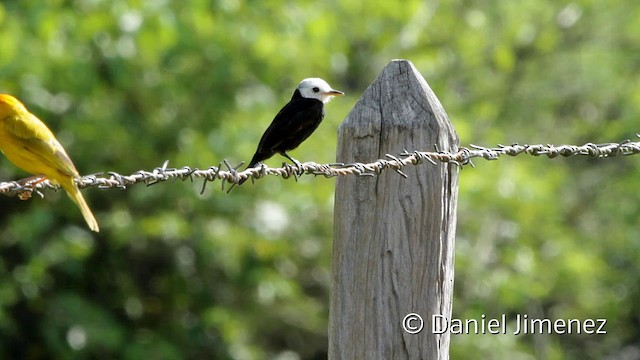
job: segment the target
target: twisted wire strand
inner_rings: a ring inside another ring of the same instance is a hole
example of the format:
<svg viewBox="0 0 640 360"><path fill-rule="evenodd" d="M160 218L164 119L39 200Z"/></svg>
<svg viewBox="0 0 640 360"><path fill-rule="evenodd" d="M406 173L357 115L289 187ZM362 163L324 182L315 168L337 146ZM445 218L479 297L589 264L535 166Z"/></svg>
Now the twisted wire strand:
<svg viewBox="0 0 640 360"><path fill-rule="evenodd" d="M168 168L168 160L161 166L149 171L141 170L129 175L124 175L114 172L109 172L105 175L95 174L84 176L76 182L80 188L96 187L100 189L125 189L131 185L143 183L148 186L169 180L188 180L204 179L202 192L208 182L221 181L223 190L226 183L237 185L242 179L249 178L259 179L268 176L280 176L286 178L310 175L329 177L352 175L363 176L376 176L391 169L404 177L403 168L410 165L419 165L426 162L434 165L438 163L450 163L461 166L472 165L472 158L482 158L486 160L497 160L503 155L516 156L524 154L532 156L547 156L548 158L582 156L594 158L606 158L640 154L640 142L625 141L599 144L589 143L580 146L574 145L531 145L525 144L497 145L497 147L489 148L471 144L469 147L461 147L457 152L435 151L404 151L397 156L386 154L386 158L369 163L352 163L346 164L338 163L320 164L313 162L298 163L294 165L285 163L279 168L270 168L265 165L259 167L238 171L243 164L233 167L225 160L217 166L212 166L206 169L193 168L186 166L179 168ZM24 181L34 177L18 181L0 182L0 194L11 196L17 195L22 199L28 199L34 191L42 197L43 193L38 190L58 188L46 180L38 182Z"/></svg>

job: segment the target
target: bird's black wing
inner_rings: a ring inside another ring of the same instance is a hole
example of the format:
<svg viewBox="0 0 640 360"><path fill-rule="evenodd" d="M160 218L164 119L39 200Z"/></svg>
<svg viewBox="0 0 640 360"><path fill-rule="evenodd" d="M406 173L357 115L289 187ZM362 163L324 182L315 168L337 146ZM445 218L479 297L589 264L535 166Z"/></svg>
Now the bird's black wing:
<svg viewBox="0 0 640 360"><path fill-rule="evenodd" d="M285 152L296 148L314 132L321 122L324 116L324 107L322 102L316 99L302 98L292 99L292 100L281 109L263 135L249 167L252 167L259 162L267 159L277 153Z"/></svg>

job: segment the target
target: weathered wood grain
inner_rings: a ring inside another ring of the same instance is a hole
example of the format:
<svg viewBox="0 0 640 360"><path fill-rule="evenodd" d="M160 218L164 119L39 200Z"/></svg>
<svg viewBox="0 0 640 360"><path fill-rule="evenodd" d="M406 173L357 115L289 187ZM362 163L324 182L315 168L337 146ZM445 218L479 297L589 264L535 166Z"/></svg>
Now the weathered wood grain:
<svg viewBox="0 0 640 360"><path fill-rule="evenodd" d="M432 313L450 317L452 303L458 169L454 164L426 164L404 168L407 179L390 170L377 177L338 176L335 197L332 285L329 332L329 359L448 359L449 334L433 334L430 327ZM424 79L408 60L393 60L365 92L340 127L337 156L337 162L368 162L407 150L433 150L436 144L439 150L457 151L458 138L442 106ZM421 333L412 335L403 330L401 322L407 313L416 313L422 316L425 325Z"/></svg>

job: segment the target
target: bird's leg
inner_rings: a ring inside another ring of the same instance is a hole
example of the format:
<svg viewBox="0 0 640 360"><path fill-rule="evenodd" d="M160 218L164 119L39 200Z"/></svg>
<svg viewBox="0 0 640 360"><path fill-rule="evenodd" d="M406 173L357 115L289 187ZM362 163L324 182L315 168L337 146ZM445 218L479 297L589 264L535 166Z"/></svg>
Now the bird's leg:
<svg viewBox="0 0 640 360"><path fill-rule="evenodd" d="M19 180L18 182L21 186L28 187L32 187L46 180L46 177L41 175L37 175L29 177Z"/></svg>
<svg viewBox="0 0 640 360"><path fill-rule="evenodd" d="M23 188L18 194L18 198L24 201L30 199L34 190L36 185L48 179L45 176L37 175L33 176L19 180L17 183Z"/></svg>
<svg viewBox="0 0 640 360"><path fill-rule="evenodd" d="M298 168L302 169L302 164L300 162L293 158L289 156L286 152L282 152L281 154L287 158L295 164Z"/></svg>

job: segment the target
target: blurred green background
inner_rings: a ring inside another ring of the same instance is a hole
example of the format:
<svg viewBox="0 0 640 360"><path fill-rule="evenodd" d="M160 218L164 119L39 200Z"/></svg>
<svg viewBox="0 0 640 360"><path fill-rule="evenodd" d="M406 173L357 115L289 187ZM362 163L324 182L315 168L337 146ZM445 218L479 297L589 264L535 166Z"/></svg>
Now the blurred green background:
<svg viewBox="0 0 640 360"><path fill-rule="evenodd" d="M250 158L261 135L301 78L319 76L348 95L329 103L325 123L292 155L301 161L334 162L337 128L364 90L391 58L407 58L414 62L442 102L464 144L529 143L580 144L634 139L640 116L640 3L629 1L403 1L215 1L31 0L0 2L0 92L13 94L49 125L83 174L111 171L127 174L162 165L205 168L226 159L235 164ZM61 192L46 191L46 197L23 202L14 197L0 197L0 359L326 359L334 179L304 177L298 182L270 177L225 194L215 182L200 196L201 182L164 183L150 187L134 186L126 191L88 189L83 192L101 225L101 234L89 233L76 206ZM492 162L479 160L461 172L458 217L454 318L524 314L541 318L608 318L607 335L458 335L451 338L452 359L640 359L640 294L639 165L637 157L600 160L580 158L556 159L518 157ZM1 157L0 179L4 181L27 176ZM276 155L267 165L279 166L284 159Z"/></svg>

